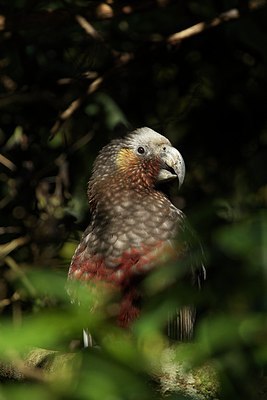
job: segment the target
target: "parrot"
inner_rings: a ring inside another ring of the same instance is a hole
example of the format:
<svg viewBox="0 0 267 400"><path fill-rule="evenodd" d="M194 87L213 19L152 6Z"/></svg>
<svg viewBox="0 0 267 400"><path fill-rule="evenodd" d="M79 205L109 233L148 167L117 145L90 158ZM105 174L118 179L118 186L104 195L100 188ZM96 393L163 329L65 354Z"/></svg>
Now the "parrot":
<svg viewBox="0 0 267 400"><path fill-rule="evenodd" d="M185 176L185 164L181 154L166 137L147 127L142 127L128 133L120 139L114 139L101 150L94 162L87 192L91 219L74 254L69 268L68 279L85 283L105 283L121 294L115 322L122 328L130 328L142 311L142 291L139 284L153 269L160 268L164 257L179 265L190 252L196 246L198 256L193 255L190 270L191 284L199 287L206 276L202 246L190 226L184 213L172 203L167 189L172 182L178 181L178 188L182 186ZM195 307L191 305L183 305L175 315L167 318L168 334L172 339L188 340L192 338L196 314ZM182 243L177 242L177 237L182 236L184 238Z"/></svg>

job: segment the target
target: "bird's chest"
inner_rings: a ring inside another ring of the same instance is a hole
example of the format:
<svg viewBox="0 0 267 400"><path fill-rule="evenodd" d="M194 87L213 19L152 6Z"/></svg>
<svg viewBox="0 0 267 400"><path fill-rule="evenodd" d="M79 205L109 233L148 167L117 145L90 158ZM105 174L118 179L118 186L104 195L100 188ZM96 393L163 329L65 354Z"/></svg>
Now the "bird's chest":
<svg viewBox="0 0 267 400"><path fill-rule="evenodd" d="M146 197L134 199L128 198L115 204L110 203L110 207L103 212L95 215L91 225L91 229L86 238L88 248L92 254L97 254L104 258L105 262L108 267L116 267L120 264L122 259L125 265L125 260L137 259L149 253L174 237L178 228L179 216L178 211L167 199Z"/></svg>
<svg viewBox="0 0 267 400"><path fill-rule="evenodd" d="M82 240L73 258L69 275L71 279L78 279L88 281L103 281L110 282L122 288L128 287L135 279L140 279L150 270L158 265L163 265L167 260L177 258L177 250L171 243L183 225L183 214L170 203L167 198L155 198L123 199L114 203L110 202L104 209L98 208L93 216L91 223L85 232Z"/></svg>

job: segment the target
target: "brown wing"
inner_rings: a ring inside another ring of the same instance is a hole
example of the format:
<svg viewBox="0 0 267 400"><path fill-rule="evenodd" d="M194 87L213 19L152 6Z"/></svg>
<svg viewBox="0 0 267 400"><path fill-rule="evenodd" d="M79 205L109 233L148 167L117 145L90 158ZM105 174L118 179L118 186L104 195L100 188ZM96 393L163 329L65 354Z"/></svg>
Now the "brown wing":
<svg viewBox="0 0 267 400"><path fill-rule="evenodd" d="M181 261L185 269L184 274L184 280L186 286L191 283L195 290L200 290L202 284L206 278L205 259L204 252L199 240L195 232L189 224L185 216L182 224L177 241L180 248L182 242L183 251ZM177 309L175 313L168 316L167 331L168 336L172 339L175 340L187 341L192 339L194 331L194 327L196 318L196 308L192 301L187 303L179 309Z"/></svg>

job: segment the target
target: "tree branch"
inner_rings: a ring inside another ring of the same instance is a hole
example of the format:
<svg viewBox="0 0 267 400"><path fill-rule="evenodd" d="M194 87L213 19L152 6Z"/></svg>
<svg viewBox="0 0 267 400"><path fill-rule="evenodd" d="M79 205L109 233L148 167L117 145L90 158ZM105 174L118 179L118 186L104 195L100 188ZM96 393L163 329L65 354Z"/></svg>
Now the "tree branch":
<svg viewBox="0 0 267 400"><path fill-rule="evenodd" d="M219 386L217 377L214 366L204 366L194 370L190 370L186 367L184 362L176 360L176 349L168 348L162 353L162 358L158 365L154 366L156 371L153 375L154 380L159 384L162 394L176 392L191 396L196 400L211 399L218 398L218 392ZM56 351L39 348L34 348L27 353L23 359L22 359L15 354L11 363L6 363L0 362L0 381L7 381L11 380L20 381L30 380L40 382L56 381L61 378L67 373L68 379L75 374L77 375L77 366L79 369L80 361L82 356L80 352L72 353L61 353ZM185 346L194 346L192 343Z"/></svg>
<svg viewBox="0 0 267 400"><path fill-rule="evenodd" d="M225 22L226 22L240 18L241 14L240 10L236 9L231 9L225 12L220 14L220 15L209 22L205 22L203 21L196 24L184 30L175 33L171 35L167 38L167 42L171 44L177 43L183 40L206 31L208 29L213 28L220 25ZM248 3L248 10L255 10L261 8L267 4L267 0L253 0Z"/></svg>

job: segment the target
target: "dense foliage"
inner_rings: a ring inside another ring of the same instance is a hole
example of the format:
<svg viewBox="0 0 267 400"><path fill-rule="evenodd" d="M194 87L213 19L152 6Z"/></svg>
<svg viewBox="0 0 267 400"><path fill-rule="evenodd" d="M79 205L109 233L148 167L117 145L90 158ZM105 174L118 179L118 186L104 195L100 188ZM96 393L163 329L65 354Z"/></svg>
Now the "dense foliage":
<svg viewBox="0 0 267 400"><path fill-rule="evenodd" d="M176 203L188 216L198 232L207 254L207 283L194 300L198 303L199 315L196 331L194 351L187 355L189 365L214 364L221 378L222 396L239 399L256 398L263 382L267 361L266 274L267 246L266 187L267 101L267 9L264 1L213 0L180 2L169 0L105 1L68 0L64 1L8 0L0 2L1 57L0 96L0 207L1 211L0 244L0 302L1 324L0 349L1 359L18 364L27 347L39 347L68 352L70 343L79 338L85 319L102 347L81 355L74 374L64 371L52 381L29 375L29 383L0 386L0 398L77 399L148 399L161 397L156 384L152 383L152 369L167 342L160 330L169 305L177 301L177 289L164 292L163 277L155 275L146 283L149 300L144 314L130 336L115 328L101 315L88 315L87 308L72 306L64 288L69 264L81 233L89 221L86 194L86 186L93 161L99 149L110 140L132 127L148 126L167 136L183 155L187 168L186 180L180 192L173 193ZM179 40L171 35L202 22L206 23ZM229 20L223 14L234 8L237 14ZM189 295L181 289L182 296Z"/></svg>

